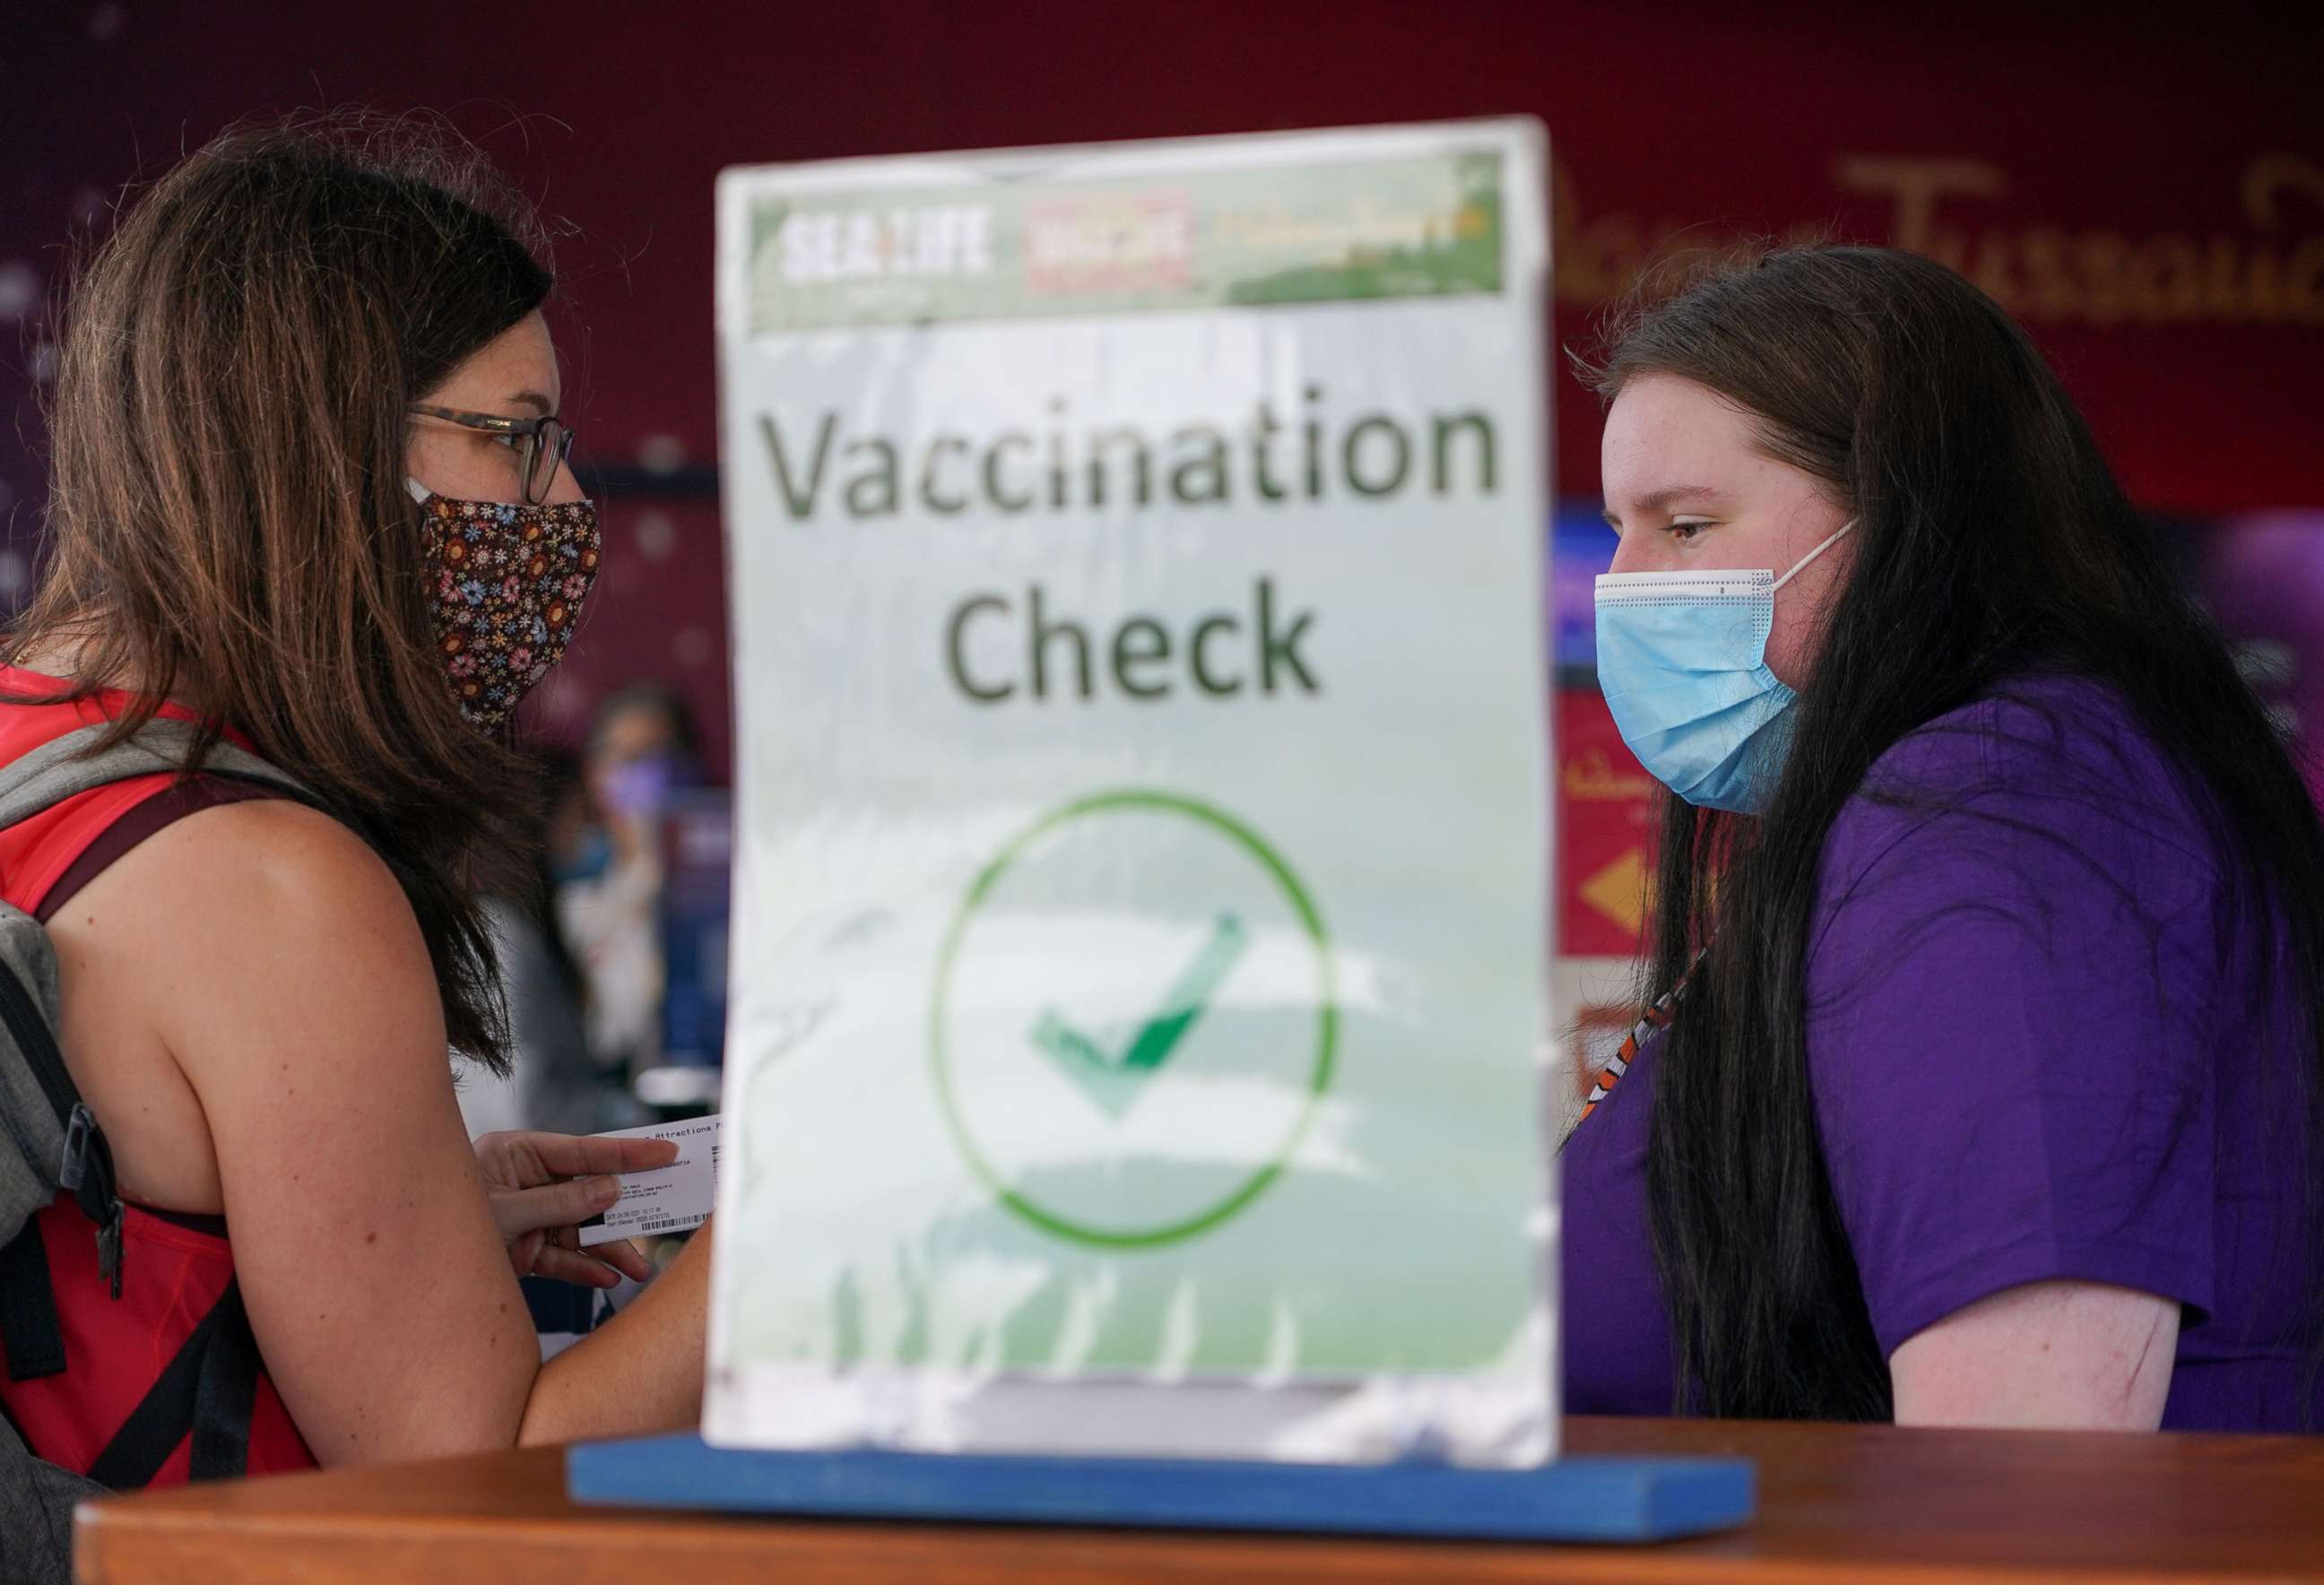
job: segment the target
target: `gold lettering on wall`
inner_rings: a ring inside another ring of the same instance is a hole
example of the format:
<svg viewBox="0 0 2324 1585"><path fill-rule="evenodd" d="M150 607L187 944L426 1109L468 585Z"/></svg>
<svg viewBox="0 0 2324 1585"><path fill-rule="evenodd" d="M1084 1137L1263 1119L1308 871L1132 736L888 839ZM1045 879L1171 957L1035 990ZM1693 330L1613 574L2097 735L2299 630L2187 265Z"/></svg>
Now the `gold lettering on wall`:
<svg viewBox="0 0 2324 1585"><path fill-rule="evenodd" d="M2206 234L2164 232L2135 236L2114 228L2073 229L2045 223L1974 226L1976 205L2010 195L2012 180L1998 163L1966 157L1847 154L1834 161L1832 174L1839 193L1886 206L1878 226L1890 244L1933 257L1960 271L2021 318L2104 327L2121 325L2234 324L2324 327L2324 168L2298 154L2273 152L2252 158L2242 173L2237 194L2247 230ZM1641 269L1681 249L1732 240L1731 235L1674 217L1650 225L1635 211L1585 217L1575 187L1560 166L1555 184L1556 285L1559 300L1582 307L1600 306L1620 294ZM1803 225L1785 236L1794 241L1824 235L1822 225Z"/></svg>
<svg viewBox="0 0 2324 1585"><path fill-rule="evenodd" d="M1636 802L1643 806L1650 797L1655 783L1630 760L1618 768L1604 750L1592 745L1570 757L1563 769L1563 785L1568 798L1576 801Z"/></svg>

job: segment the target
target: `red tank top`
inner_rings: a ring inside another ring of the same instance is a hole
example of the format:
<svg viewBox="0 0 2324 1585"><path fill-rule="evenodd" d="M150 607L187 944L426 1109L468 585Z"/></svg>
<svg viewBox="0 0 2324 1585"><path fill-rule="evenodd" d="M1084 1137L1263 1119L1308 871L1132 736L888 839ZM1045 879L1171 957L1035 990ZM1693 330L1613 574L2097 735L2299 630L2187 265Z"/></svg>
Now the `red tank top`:
<svg viewBox="0 0 2324 1585"><path fill-rule="evenodd" d="M20 1382L0 1377L0 1403L36 1455L85 1473L232 1283L235 1271L224 1221L128 1206L123 1227L122 1296L113 1299L99 1272L95 1224L70 1195L61 1195L38 1216L68 1362L63 1373ZM0 833L0 898L36 917L146 835L195 807L263 792L177 790L170 774L120 781L78 795ZM109 693L77 704L0 705L0 766L78 727L108 719L129 704L126 695ZM252 1406L247 1469L252 1475L315 1468L317 1463L263 1370ZM19 696L59 692L67 685L35 673L0 665L0 692ZM182 1485L189 1478L190 1435L163 1461L150 1486ZM160 714L190 721L190 713L165 705Z"/></svg>

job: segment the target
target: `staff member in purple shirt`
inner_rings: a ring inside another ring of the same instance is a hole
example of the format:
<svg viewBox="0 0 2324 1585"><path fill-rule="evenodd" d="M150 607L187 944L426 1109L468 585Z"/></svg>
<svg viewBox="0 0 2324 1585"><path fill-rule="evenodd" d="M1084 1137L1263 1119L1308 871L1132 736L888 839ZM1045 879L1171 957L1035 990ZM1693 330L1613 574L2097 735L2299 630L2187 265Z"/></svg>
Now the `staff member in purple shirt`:
<svg viewBox="0 0 2324 1585"><path fill-rule="evenodd" d="M1572 1411L1863 1419L1949 1424L2267 1430L2319 1422L2319 972L2324 972L2324 835L2288 753L2156 538L2124 499L2083 420L2024 335L1994 302L1941 265L1886 249L1813 247L1727 266L1618 324L1587 373L1608 401L1602 481L1621 548L1597 592L1600 681L1625 740L1669 790L1640 1031L1563 1150L1566 1406Z"/></svg>

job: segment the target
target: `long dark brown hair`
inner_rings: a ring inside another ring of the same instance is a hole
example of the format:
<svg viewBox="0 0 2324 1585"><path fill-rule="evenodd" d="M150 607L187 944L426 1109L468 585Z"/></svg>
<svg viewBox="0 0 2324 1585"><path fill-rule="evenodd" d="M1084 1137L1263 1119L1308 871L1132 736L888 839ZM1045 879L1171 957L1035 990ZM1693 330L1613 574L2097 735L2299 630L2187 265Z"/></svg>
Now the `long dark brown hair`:
<svg viewBox="0 0 2324 1585"><path fill-rule="evenodd" d="M1891 1386L1819 1144L1805 1052L1803 991L1820 856L1835 819L1881 754L1914 730L2034 672L2067 673L2108 684L2203 797L2236 902L2256 921L2261 1007L2272 1005L2269 965L2282 963L2301 1027L2275 1029L2257 1058L2281 1068L2301 1095L2308 1226L2315 1225L2324 1047L2316 1009L2324 977L2324 834L2292 758L2153 526L2126 501L2086 424L2024 334L1992 299L1941 264L1888 249L1818 245L1697 264L1683 290L1635 304L1616 318L1581 371L1608 402L1631 378L1671 374L1709 388L1752 416L1766 452L1812 475L1859 524L1854 564L1831 606L1779 786L1758 819L1696 810L1664 794L1661 856L1642 992L1650 1001L1686 979L1685 1002L1657 1052L1647 1177L1657 1267L1674 1319L1680 1409L1768 1417L1888 1418Z"/></svg>
<svg viewBox="0 0 2324 1585"><path fill-rule="evenodd" d="M393 869L430 950L451 1044L496 1071L508 1062L494 951L476 900L480 889L520 887L523 861L510 835L531 791L521 760L463 720L430 640L417 510L405 487L408 405L545 300L552 285L532 212L474 149L430 121L338 115L235 129L188 157L139 196L81 271L67 306L50 419L52 457L44 560L36 594L5 643L9 660L53 644L77 649L77 695L126 684L138 702L117 718L115 735L134 733L166 697L201 714L209 743L228 726L311 788Z"/></svg>

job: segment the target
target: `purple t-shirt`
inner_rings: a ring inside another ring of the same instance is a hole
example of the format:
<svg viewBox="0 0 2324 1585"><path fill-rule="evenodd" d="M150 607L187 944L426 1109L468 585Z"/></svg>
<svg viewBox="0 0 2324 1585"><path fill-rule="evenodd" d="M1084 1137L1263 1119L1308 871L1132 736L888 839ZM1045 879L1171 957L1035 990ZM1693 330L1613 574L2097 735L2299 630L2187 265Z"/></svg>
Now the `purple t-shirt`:
<svg viewBox="0 0 2324 1585"><path fill-rule="evenodd" d="M2299 1430L2311 1261L2320 1234L2301 1208L2305 1011L2287 962L2263 985L2255 920L2264 917L2180 776L2112 691L2084 680L2029 679L1909 734L1882 758L1832 826L1821 858L1805 984L1807 1061L1822 1151L1883 1353L1961 1307L2010 1286L2050 1278L2105 1281L2177 1300L2184 1308L2163 1424L2167 1429ZM1674 1402L1670 1324L1655 1271L1644 1177L1657 1043L1651 1042L1562 1153L1564 1404L1570 1413L1668 1414Z"/></svg>

